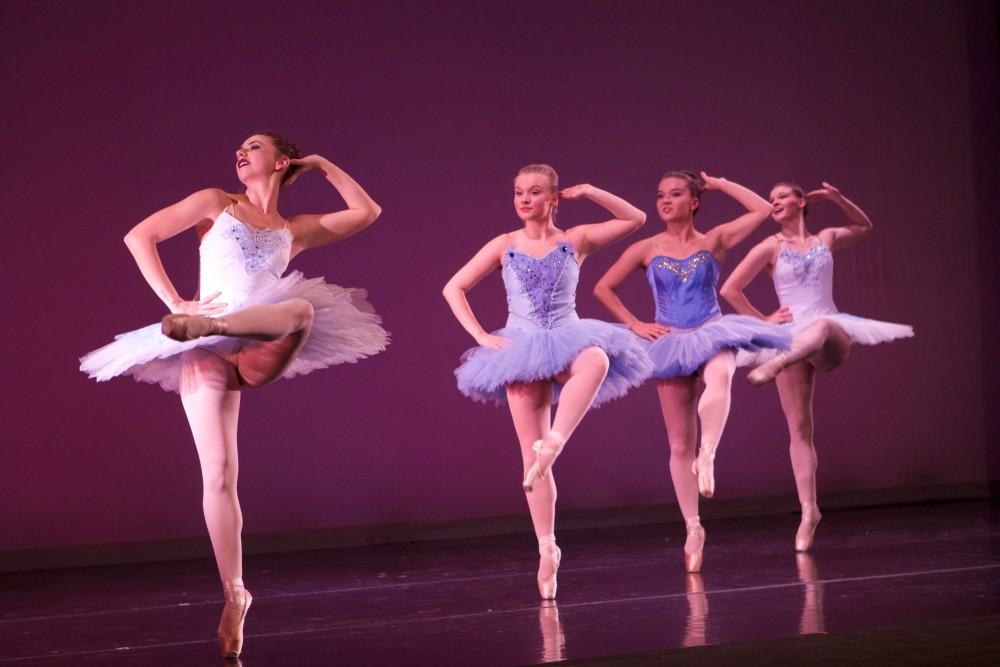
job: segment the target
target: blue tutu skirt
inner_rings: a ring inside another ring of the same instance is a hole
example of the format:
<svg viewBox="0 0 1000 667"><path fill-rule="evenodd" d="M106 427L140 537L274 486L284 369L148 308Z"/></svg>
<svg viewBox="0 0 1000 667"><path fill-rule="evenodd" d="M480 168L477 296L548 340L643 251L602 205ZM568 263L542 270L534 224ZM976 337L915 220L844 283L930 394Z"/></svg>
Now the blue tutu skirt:
<svg viewBox="0 0 1000 667"><path fill-rule="evenodd" d="M567 369L583 349L595 346L600 348L610 357L609 371L592 405L596 407L608 401L625 395L629 390L642 384L650 375L652 368L642 340L623 327L592 319L582 319L548 329L542 328L528 330L506 327L492 333L510 340L510 344L500 350L476 346L462 355L462 363L455 371L459 391L475 400L499 404L506 403L506 384L551 380L553 387L553 402L557 401L561 385L553 378Z"/></svg>
<svg viewBox="0 0 1000 667"><path fill-rule="evenodd" d="M670 333L648 343L648 353L654 368L652 376L658 380L693 375L708 361L719 352L727 349L754 352L766 349L788 350L791 344L792 334L786 329L749 316L737 315L723 315L692 329L672 329Z"/></svg>
<svg viewBox="0 0 1000 667"><path fill-rule="evenodd" d="M367 301L365 289L346 288L324 282L321 278L305 279L301 272L294 271L254 294L241 307L260 304L271 304L298 297L308 301L314 306L314 320L307 339L282 377L287 378L336 364L353 362L384 350L389 342L389 335L380 325L381 319ZM232 337L210 336L184 342L172 340L161 333L161 325L157 323L136 330L117 335L112 343L91 352L80 359L80 371L101 382L118 376L130 375L138 381L158 384L166 391L178 391L183 352L197 348L225 356L247 347L263 344L257 341Z"/></svg>

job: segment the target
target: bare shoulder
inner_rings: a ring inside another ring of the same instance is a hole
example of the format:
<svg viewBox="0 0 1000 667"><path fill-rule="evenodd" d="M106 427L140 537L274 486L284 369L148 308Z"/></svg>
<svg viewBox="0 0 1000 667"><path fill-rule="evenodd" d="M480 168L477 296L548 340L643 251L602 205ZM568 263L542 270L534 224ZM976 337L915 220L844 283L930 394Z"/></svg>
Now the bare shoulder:
<svg viewBox="0 0 1000 667"><path fill-rule="evenodd" d="M503 233L489 240L481 249L478 253L494 257L500 262L504 253L512 244L512 233Z"/></svg>
<svg viewBox="0 0 1000 667"><path fill-rule="evenodd" d="M762 256L767 258L767 262L770 266L774 264L781 249L781 243L776 234L770 234L764 239L757 243L748 254L748 257L755 256Z"/></svg>
<svg viewBox="0 0 1000 667"><path fill-rule="evenodd" d="M637 240L629 245L621 255L621 261L631 262L637 266L644 266L648 265L656 254L657 242L659 234Z"/></svg>
<svg viewBox="0 0 1000 667"><path fill-rule="evenodd" d="M220 211L232 202L238 201L244 196L229 193L219 188L206 188L197 191L187 197L186 200L206 208L216 208Z"/></svg>
<svg viewBox="0 0 1000 667"><path fill-rule="evenodd" d="M816 236L823 244L832 249L832 247L836 239L838 227L828 227L819 231Z"/></svg>

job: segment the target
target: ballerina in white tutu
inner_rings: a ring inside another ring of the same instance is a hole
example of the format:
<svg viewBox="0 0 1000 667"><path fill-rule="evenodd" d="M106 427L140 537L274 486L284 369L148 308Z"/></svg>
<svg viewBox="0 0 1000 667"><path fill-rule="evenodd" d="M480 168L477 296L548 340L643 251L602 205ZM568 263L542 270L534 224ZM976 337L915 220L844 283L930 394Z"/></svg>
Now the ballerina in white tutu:
<svg viewBox="0 0 1000 667"><path fill-rule="evenodd" d="M763 223L771 209L767 202L748 189L728 180L685 171L670 171L661 178L657 192L657 210L667 229L631 245L596 284L594 294L618 320L647 342L669 443L671 477L687 531L684 556L686 570L693 573L701 570L705 533L699 518L699 492L709 498L714 494L714 456L729 414L732 378L736 365L735 351L788 347L791 337L778 326L740 315L721 315L715 289L726 253ZM703 192L717 190L735 199L748 212L703 234L694 228L694 217L700 209ZM644 322L634 315L614 292L635 271L643 271L651 287L655 303L655 322ZM701 446L696 458L696 416L701 424ZM705 389L698 398L698 375L704 379Z"/></svg>
<svg viewBox="0 0 1000 667"><path fill-rule="evenodd" d="M465 352L462 365L455 371L460 391L473 399L508 404L519 440L525 473L523 486L541 552L537 580L540 597L551 600L556 594L556 575L561 555L554 535L556 488L551 466L590 407L621 396L647 378L651 367L640 340L623 328L596 320L579 318L574 307L580 264L591 254L641 227L646 215L617 196L590 185L578 185L559 191L557 173L548 165L535 164L521 168L514 183L514 206L524 228L495 237L449 280L443 293L458 321L480 346ZM488 334L474 315L464 294L482 279L500 269L507 294L509 312L506 327ZM599 224L581 225L562 230L555 226L554 214L559 199L588 199L606 209L614 218ZM551 406L559 400L554 419L550 419Z"/></svg>
<svg viewBox="0 0 1000 667"><path fill-rule="evenodd" d="M338 363L352 362L385 349L389 337L361 290L328 284L319 279L306 280L298 271L282 277L290 259L305 250L339 241L371 225L382 211L360 185L338 167L319 155L301 157L296 146L273 132L251 135L236 152L236 173L246 192L235 195L215 188L202 190L149 216L129 232L124 239L146 281L171 312L162 322L117 336L114 342L81 358L81 370L101 381L124 374L180 393L201 462L204 514L224 589L225 604L217 631L223 656L234 658L241 652L244 619L252 598L242 582L242 516L237 495L238 455L236 437L241 390ZM306 171L319 171L345 200L347 210L282 218L277 208L280 189ZM200 236L200 297L189 301L180 297L161 264L157 244L193 227Z"/></svg>
<svg viewBox="0 0 1000 667"><path fill-rule="evenodd" d="M821 515L817 505L816 479L817 457L813 440L813 401L816 373L832 370L844 363L852 343L872 345L914 335L912 327L849 315L838 311L832 299L833 252L854 244L872 232L872 223L865 213L830 184L807 194L795 183L779 183L771 189L772 216L782 229L755 246L735 269L722 288L721 294L738 312L784 326L794 334L791 350L786 353L768 350L741 355L740 364L759 365L746 376L752 384L758 385L775 380L790 435L790 457L802 510L801 522L796 534L795 549L800 552L810 550ZM766 315L752 305L742 292L763 269L773 278L780 306L773 314ZM834 202L847 217L847 226L826 228L814 235L805 228L805 218L809 204L822 201Z"/></svg>

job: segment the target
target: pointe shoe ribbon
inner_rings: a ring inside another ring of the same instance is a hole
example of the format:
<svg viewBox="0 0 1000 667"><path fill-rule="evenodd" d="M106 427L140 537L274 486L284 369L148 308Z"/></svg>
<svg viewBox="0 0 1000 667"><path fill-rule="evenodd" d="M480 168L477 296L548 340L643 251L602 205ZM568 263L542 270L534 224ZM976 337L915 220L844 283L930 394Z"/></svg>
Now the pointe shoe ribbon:
<svg viewBox="0 0 1000 667"><path fill-rule="evenodd" d="M526 473L521 487L527 492L532 491L534 482L539 479L544 479L562 450L566 443L566 438L560 433L553 430L548 433L544 439L537 440L532 444L532 449L538 457Z"/></svg>
<svg viewBox="0 0 1000 667"><path fill-rule="evenodd" d="M218 641L222 657L233 659L238 658L242 650L244 622L249 608L252 602L252 596L243 585L224 584L225 603L218 627Z"/></svg>
<svg viewBox="0 0 1000 667"><path fill-rule="evenodd" d="M698 486L700 494L707 498L713 497L715 488L714 471L714 460L717 447L717 443L707 441L703 441L697 456L692 465L692 474L697 477Z"/></svg>

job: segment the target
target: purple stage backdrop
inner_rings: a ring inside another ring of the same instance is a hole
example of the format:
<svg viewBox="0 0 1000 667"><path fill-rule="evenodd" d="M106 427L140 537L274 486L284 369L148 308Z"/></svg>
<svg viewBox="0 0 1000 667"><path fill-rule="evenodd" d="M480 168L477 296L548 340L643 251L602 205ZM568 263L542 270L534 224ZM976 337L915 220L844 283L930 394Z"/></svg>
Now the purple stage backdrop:
<svg viewBox="0 0 1000 667"><path fill-rule="evenodd" d="M843 311L915 325L917 338L874 348L856 347L844 369L819 378L816 405L821 493L987 481L998 474L985 442L997 406L984 403L983 336L997 321L980 289L993 283L976 239L989 239L978 181L994 173L995 158L978 150L975 101L996 84L996 42L978 43L975 11L989 18L988 2L945 9L939 2L434 2L240 3L7 2L0 9L5 36L2 76L6 195L4 266L13 306L4 320L3 471L0 486L0 550L203 535L198 462L177 396L125 378L98 385L78 372L76 357L165 314L120 240L145 215L202 187L238 189L232 152L252 130L275 129L348 169L385 209L377 225L346 242L296 258L292 267L343 285L365 286L395 340L386 354L244 393L240 429L241 496L248 532L471 518L523 511L519 455L507 411L467 401L455 388L452 370L471 341L454 320L439 293L447 278L488 239L517 225L511 202L511 177L524 162L547 161L559 169L563 185L591 182L637 203L651 218L635 238L660 231L653 205L658 176L668 168L704 169L766 192L777 179L795 179L810 188L829 180L869 212L877 231L867 242L837 255L836 300ZM652 385L588 415L557 467L563 510L672 502L666 438ZM794 494L783 419L773 387L751 390L740 371L717 467L719 498ZM190 231L160 247L169 273L184 294L194 294L197 276L195 233ZM308 174L282 197L282 213L331 210L343 204L320 178ZM578 306L585 317L608 318L590 291L625 242L586 261ZM484 325L496 329L506 314L498 275L478 285L470 299ZM738 213L735 204L711 193L697 222L703 230ZM599 221L602 211L586 201L561 206L560 225ZM637 273L623 297L638 313L652 314L649 288ZM770 221L727 260L724 275L776 225ZM808 220L814 229L841 222L834 207L818 205ZM777 302L765 276L750 291L754 302L771 309ZM979 116L979 129L995 138L995 119Z"/></svg>

